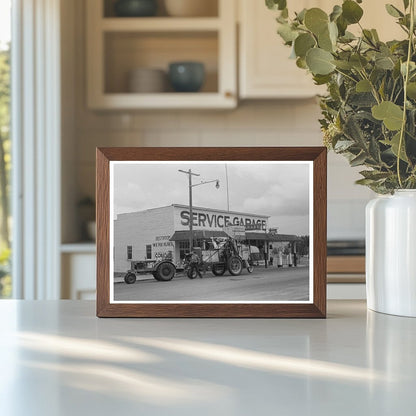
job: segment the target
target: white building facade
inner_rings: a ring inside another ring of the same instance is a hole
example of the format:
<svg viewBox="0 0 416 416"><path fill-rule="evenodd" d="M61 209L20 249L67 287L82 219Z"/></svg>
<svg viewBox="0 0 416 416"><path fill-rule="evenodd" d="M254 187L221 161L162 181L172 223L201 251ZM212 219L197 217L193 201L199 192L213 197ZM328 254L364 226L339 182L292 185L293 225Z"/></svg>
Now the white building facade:
<svg viewBox="0 0 416 416"><path fill-rule="evenodd" d="M185 205L173 204L173 205L136 212L123 214L119 214L114 222L114 272L126 272L130 267L130 261L136 261L171 258L176 265L183 259L185 252L189 252L189 233L190 217L189 206ZM227 236L225 231L233 227L245 227L247 239L258 241L258 245L266 244L269 216L197 207L193 207L193 231L194 246L200 246L202 240L212 237L223 237Z"/></svg>

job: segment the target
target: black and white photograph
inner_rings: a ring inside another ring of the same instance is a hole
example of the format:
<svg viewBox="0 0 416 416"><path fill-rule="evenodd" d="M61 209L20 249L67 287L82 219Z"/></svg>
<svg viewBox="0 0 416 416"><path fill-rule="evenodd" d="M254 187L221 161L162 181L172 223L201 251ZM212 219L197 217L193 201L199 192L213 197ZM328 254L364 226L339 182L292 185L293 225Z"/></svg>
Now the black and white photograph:
<svg viewBox="0 0 416 416"><path fill-rule="evenodd" d="M310 243L312 237L313 165L310 161L236 162L185 162L111 161L110 166L110 291L110 303L312 303L313 297L313 256Z"/></svg>

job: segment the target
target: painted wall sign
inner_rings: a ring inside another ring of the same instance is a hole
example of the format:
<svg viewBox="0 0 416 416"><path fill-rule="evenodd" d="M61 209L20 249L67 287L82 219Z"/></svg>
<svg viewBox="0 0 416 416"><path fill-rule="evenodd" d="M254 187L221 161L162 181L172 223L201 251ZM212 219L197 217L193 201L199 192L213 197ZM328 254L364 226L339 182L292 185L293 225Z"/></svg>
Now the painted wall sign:
<svg viewBox="0 0 416 416"><path fill-rule="evenodd" d="M265 232L267 225L267 220L263 217L259 217L240 215L229 213L217 213L207 211L203 212L197 210L193 212L193 217L192 219L194 227L198 227L206 229L221 229L225 227L238 226L243 226L246 230L249 227L254 227L249 229L264 230ZM182 210L180 213L180 222L182 226L189 227L190 219L190 215L189 210Z"/></svg>
<svg viewBox="0 0 416 416"><path fill-rule="evenodd" d="M157 236L156 235L155 240L152 244L153 251L155 260L160 260L170 258L170 260L173 256L174 247L174 243L170 241L169 242L170 236L166 235L163 236Z"/></svg>

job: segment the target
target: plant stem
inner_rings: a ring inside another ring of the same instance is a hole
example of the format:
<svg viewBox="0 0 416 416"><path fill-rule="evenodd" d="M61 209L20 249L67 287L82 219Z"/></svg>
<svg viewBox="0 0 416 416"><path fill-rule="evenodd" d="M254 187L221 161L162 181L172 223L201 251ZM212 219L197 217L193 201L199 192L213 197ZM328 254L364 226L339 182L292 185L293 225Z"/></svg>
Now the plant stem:
<svg viewBox="0 0 416 416"><path fill-rule="evenodd" d="M358 81L352 77L338 69L339 68L335 68L335 71L349 79L355 83L359 82Z"/></svg>
<svg viewBox="0 0 416 416"><path fill-rule="evenodd" d="M407 108L407 86L409 78L409 73L410 65L412 54L413 46L414 28L415 24L414 19L414 0L410 0L410 27L409 34L408 51L406 65L406 70L404 78L404 98L403 111L402 126L400 132L400 136L398 149L397 160L397 172L399 184L400 188L404 188L403 187L400 170L400 161L401 153L403 145L407 118L406 114Z"/></svg>

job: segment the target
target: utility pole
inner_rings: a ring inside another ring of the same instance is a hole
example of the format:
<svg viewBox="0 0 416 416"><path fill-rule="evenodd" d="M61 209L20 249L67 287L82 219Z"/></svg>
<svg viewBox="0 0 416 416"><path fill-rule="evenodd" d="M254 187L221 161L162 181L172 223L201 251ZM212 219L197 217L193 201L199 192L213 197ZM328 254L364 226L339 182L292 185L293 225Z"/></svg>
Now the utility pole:
<svg viewBox="0 0 416 416"><path fill-rule="evenodd" d="M227 200L227 209L228 213L230 211L229 194L229 189L228 172L228 168L227 164L225 164L226 180L226 184Z"/></svg>
<svg viewBox="0 0 416 416"><path fill-rule="evenodd" d="M193 248L193 211L192 190L192 186L193 188L192 180L192 176L200 176L200 174L193 173L191 169L187 170L189 171L179 170L179 172L184 173L188 175L189 183L189 216L190 214L189 223L189 232L190 230L189 239L189 252L192 252Z"/></svg>
<svg viewBox="0 0 416 416"><path fill-rule="evenodd" d="M192 252L193 248L193 210L192 191L193 187L211 183L216 182L216 186L217 190L220 187L218 179L206 181L201 181L200 183L194 184L192 182L192 176L200 176L200 174L195 173L190 169L187 171L178 169L178 171L187 175L188 175L189 185L189 217L190 215L189 222L189 232L190 230L189 239L189 251Z"/></svg>

